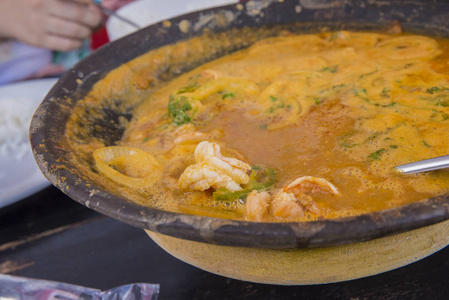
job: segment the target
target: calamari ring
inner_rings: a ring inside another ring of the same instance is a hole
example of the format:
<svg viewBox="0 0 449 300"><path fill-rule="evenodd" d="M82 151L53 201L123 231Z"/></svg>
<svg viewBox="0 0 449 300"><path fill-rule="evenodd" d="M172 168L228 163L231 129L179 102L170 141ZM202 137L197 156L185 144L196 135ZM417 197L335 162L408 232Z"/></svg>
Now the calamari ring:
<svg viewBox="0 0 449 300"><path fill-rule="evenodd" d="M161 175L162 168L155 158L150 154L140 149L130 147L118 146L98 148L92 153L95 161L95 165L99 173L100 173L109 179L120 184L133 188L146 188L151 186L155 179Z"/></svg>

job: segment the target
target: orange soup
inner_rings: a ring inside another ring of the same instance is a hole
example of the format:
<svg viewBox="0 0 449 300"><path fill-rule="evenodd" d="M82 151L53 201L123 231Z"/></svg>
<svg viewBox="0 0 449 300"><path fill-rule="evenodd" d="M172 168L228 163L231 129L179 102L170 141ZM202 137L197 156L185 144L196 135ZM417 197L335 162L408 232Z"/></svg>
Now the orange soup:
<svg viewBox="0 0 449 300"><path fill-rule="evenodd" d="M92 158L92 167L123 197L161 209L185 213L262 222L301 221L357 215L407 204L447 192L449 184L449 171L443 170L416 175L403 175L394 171L395 166L415 161L449 154L449 90L447 41L418 35L396 35L340 31L322 34L287 35L260 40L250 47L215 60L183 74L142 97L141 102L133 111L122 138L112 146L97 141L91 144L88 153ZM118 69L131 72L132 68L125 65Z"/></svg>

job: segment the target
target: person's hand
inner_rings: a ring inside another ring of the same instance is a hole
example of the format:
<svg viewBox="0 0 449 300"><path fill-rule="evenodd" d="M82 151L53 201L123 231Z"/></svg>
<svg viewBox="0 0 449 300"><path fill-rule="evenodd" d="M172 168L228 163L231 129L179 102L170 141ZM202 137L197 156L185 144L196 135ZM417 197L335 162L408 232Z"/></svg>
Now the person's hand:
<svg viewBox="0 0 449 300"><path fill-rule="evenodd" d="M0 38L9 38L18 40L29 45L61 51L68 51L81 47L83 40L90 35L95 28L101 23L102 14L99 8L93 4L93 0L0 0Z"/></svg>

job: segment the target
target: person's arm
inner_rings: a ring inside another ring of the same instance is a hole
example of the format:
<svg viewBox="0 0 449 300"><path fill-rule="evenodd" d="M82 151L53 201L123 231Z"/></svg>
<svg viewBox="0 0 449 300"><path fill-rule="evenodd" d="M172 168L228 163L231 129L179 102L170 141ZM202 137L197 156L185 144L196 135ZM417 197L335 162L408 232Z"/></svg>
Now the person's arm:
<svg viewBox="0 0 449 300"><path fill-rule="evenodd" d="M102 16L100 9L93 4L93 0L0 0L0 39L14 39L30 45L60 51L67 51L79 48L82 44L83 40L90 35L95 28L100 24Z"/></svg>

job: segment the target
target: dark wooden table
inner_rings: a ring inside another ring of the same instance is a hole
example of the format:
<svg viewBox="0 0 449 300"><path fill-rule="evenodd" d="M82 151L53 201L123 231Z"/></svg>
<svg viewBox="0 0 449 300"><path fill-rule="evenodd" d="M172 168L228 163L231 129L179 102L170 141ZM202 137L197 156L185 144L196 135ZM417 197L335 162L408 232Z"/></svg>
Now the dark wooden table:
<svg viewBox="0 0 449 300"><path fill-rule="evenodd" d="M341 283L310 286L281 286L258 284L230 279L205 272L187 264L169 255L151 240L142 230L101 215L78 204L52 186L34 195L0 210L0 273L64 282L104 290L125 284L136 282L156 283L160 284L160 299L354 299L449 299L449 247L411 265L375 276Z"/></svg>

